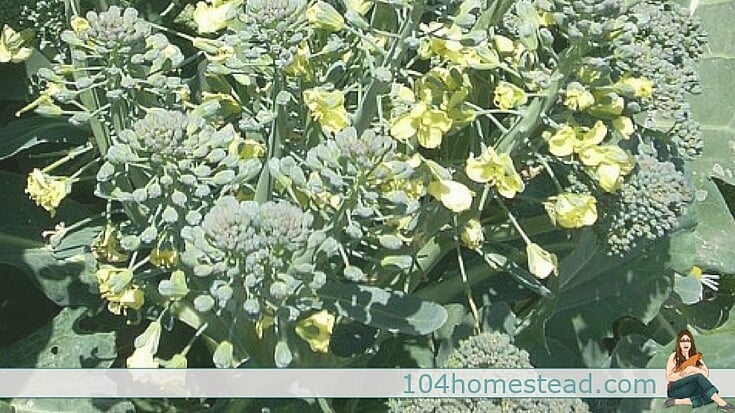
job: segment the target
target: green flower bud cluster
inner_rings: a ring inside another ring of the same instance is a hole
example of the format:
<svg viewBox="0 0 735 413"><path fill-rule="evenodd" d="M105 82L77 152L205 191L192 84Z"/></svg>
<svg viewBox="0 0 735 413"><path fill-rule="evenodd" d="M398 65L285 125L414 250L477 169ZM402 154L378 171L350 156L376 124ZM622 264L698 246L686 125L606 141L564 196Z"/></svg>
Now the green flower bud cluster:
<svg viewBox="0 0 735 413"><path fill-rule="evenodd" d="M185 60L179 48L171 44L164 34L152 34L152 25L138 16L137 9L129 8L123 10L113 5L108 11L99 13L92 11L87 13L86 18L74 17L71 23L73 30L65 30L60 37L70 48L73 59L86 65L88 69L57 65L51 70L39 71L39 75L54 93L47 93L60 103L69 103L86 90L97 90L101 99L100 106L106 108L105 104L127 100L134 101L147 106L167 107L178 106L190 96L188 88L179 77L168 75ZM89 113L81 113L69 120L73 123L85 123L94 116Z"/></svg>
<svg viewBox="0 0 735 413"><path fill-rule="evenodd" d="M369 253L380 261L382 254L395 255L411 241L410 237L419 222L420 199L425 193L425 181L422 173L411 165L409 160L397 155L395 140L370 130L359 136L354 128L349 127L336 134L334 139L325 141L308 151L301 167L289 156L271 164L277 180L286 178L300 191L308 195L315 210L322 211L322 215L342 234L338 236L350 250L362 250L368 244L379 248L380 254L368 246ZM364 274L347 268L344 276L351 281L362 281ZM369 273L376 269L370 266L380 264L374 262L365 264L362 269ZM332 220L338 218L345 221L336 222Z"/></svg>
<svg viewBox="0 0 735 413"><path fill-rule="evenodd" d="M605 212L599 229L601 237L607 239L610 254L622 256L634 248L659 238L675 230L679 224L679 217L683 215L693 199L692 189L685 177L671 162L658 160L653 156L642 154L636 156L637 169L628 182L624 183L617 194L604 200L601 209Z"/></svg>
<svg viewBox="0 0 735 413"><path fill-rule="evenodd" d="M579 413L589 411L588 406L579 399L468 399L390 399L388 405L391 412L414 412L419 413L452 412L526 412L532 413L551 412ZM510 336L499 332L483 332L464 341L450 354L445 367L450 368L485 369L534 368L530 362L528 353L514 345Z"/></svg>
<svg viewBox="0 0 735 413"><path fill-rule="evenodd" d="M697 60L703 53L707 42L706 35L702 30L697 16L690 16L689 10L672 1L649 0L640 2L632 6L628 14L635 30L620 38L625 38L627 45L618 40L613 52L615 66L620 69L653 80L656 86L650 102L643 102L642 109L650 111L650 119L648 127L655 127L663 130L672 136L672 145L677 155L685 159L691 159L699 155L702 149L702 136L698 125L692 118L691 110L686 101L686 93L697 93L700 89L697 67ZM673 120L674 126L669 128Z"/></svg>
<svg viewBox="0 0 735 413"><path fill-rule="evenodd" d="M124 11L113 5L108 11L99 13L91 11L86 14L86 22L81 20L76 22L77 26L74 31L66 31L63 39L73 46L83 45L93 45L93 52L103 55L112 54L116 52L127 54L145 48L145 39L151 35L151 26L144 19L140 18L136 9L127 7Z"/></svg>
<svg viewBox="0 0 735 413"><path fill-rule="evenodd" d="M284 24L291 24L299 18L299 12L302 12L307 2L303 0L249 0L245 7L245 11L246 19L253 21L262 27L269 28L273 28L279 31L285 29Z"/></svg>
<svg viewBox="0 0 735 413"><path fill-rule="evenodd" d="M263 204L252 201L238 201L234 196L226 196L219 199L204 217L200 224L185 227L181 232L187 244L181 260L197 278L193 281L198 284L206 283L209 287L193 301L198 311L208 311L217 306L216 312L224 308L233 313L244 310L253 319L258 320L267 312L271 314L281 308L289 308L290 314L308 308L315 293L326 283L326 274L316 270L312 262L313 253L325 239L322 233L312 231L312 216L286 201L269 201Z"/></svg>
<svg viewBox="0 0 735 413"><path fill-rule="evenodd" d="M220 40L224 45L223 49L232 49L233 55L225 58L223 65L213 69L218 73L263 73L270 73L272 65L283 68L292 63L300 42L305 38L304 26L300 24L305 20L305 14L306 0L253 0L246 3L244 10L239 16L236 32L223 35Z"/></svg>
<svg viewBox="0 0 735 413"><path fill-rule="evenodd" d="M140 223L140 241L151 244L166 227L179 228L187 224L196 225L202 220L202 214L198 211L226 192L236 192L243 183L256 175L260 168L260 162L256 159L243 160L236 154L230 153L230 145L237 144L243 140L231 125L219 129L207 124L200 118L179 112L156 109L151 111L142 119L134 123L132 127L121 132L118 140L109 149L104 163L97 174L98 194L114 200L137 205L142 215L150 218L148 224Z"/></svg>

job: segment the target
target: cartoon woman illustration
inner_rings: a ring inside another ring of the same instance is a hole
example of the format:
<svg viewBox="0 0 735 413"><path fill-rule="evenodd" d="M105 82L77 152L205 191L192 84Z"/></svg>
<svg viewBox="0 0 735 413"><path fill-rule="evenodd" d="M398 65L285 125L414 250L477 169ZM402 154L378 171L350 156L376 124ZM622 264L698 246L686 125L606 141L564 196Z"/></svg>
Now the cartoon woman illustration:
<svg viewBox="0 0 735 413"><path fill-rule="evenodd" d="M708 379L709 371L702 358L702 354L697 352L692 334L687 330L681 330L678 335L674 351L669 358L666 367L666 375L668 382L667 393L668 397L664 403L667 408L676 405L691 405L695 408L714 402L718 405L718 411L735 412L735 408L720 397L717 389Z"/></svg>

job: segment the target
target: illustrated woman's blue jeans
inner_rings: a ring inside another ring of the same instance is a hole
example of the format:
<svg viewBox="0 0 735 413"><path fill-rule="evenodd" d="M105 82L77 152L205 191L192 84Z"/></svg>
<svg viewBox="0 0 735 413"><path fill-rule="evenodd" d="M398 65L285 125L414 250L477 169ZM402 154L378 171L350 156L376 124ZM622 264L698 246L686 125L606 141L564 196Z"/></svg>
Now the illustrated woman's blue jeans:
<svg viewBox="0 0 735 413"><path fill-rule="evenodd" d="M714 402L711 398L714 394L718 392L717 388L704 376L700 373L690 375L673 382L666 392L669 398L681 399L690 398L693 408L699 407Z"/></svg>

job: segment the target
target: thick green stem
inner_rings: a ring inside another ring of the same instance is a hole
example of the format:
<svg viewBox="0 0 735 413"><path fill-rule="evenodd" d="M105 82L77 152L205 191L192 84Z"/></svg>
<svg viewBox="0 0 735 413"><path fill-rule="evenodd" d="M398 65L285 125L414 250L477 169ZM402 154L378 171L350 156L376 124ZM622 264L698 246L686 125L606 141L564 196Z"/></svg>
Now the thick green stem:
<svg viewBox="0 0 735 413"><path fill-rule="evenodd" d="M272 198L273 178L270 174L268 160L280 157L282 150L282 143L288 132L288 114L284 105L276 104L278 95L283 89L284 80L281 73L276 73L274 76L273 89L271 95L272 108L276 110L276 116L272 124L268 140L268 144L266 161L261 171L256 190L255 201L262 204L266 202Z"/></svg>
<svg viewBox="0 0 735 413"><path fill-rule="evenodd" d="M111 143L110 134L105 125L96 117L92 117L89 122L93 133L94 142L101 155L105 155ZM91 90L83 91L79 96L82 103L88 111L93 113L97 111L100 107L99 99L95 91ZM72 53L72 64L75 69L73 75L76 81L83 74L86 67L86 62L75 59ZM76 14L79 9L78 4L73 0L65 0L66 14L69 19Z"/></svg>
<svg viewBox="0 0 735 413"><path fill-rule="evenodd" d="M412 9L408 19L404 24L399 38L395 40L392 48L383 62L382 67L386 69L391 73L395 73L398 68L402 67L402 59L407 47L405 40L417 29L424 11L425 5L425 0L414 0ZM354 124L359 136L368 128L377 111L377 100L379 96L389 91L391 82L383 80L373 77L367 90L360 104L354 118Z"/></svg>

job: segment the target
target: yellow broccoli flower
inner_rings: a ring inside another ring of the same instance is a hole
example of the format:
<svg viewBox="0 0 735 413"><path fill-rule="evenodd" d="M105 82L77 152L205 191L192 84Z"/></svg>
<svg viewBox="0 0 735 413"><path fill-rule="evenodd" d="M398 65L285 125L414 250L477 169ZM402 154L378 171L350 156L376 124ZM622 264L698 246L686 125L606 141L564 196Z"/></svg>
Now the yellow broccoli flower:
<svg viewBox="0 0 735 413"><path fill-rule="evenodd" d="M126 359L126 368L158 368L159 364L154 358L154 354L150 352L150 350L146 348L138 348L134 350L132 355Z"/></svg>
<svg viewBox="0 0 735 413"><path fill-rule="evenodd" d="M293 61L283 69L283 72L290 76L301 77L308 81L312 79L312 70L309 59L310 59L311 53L308 42L303 41L299 46L293 58Z"/></svg>
<svg viewBox="0 0 735 413"><path fill-rule="evenodd" d="M493 148L489 147L478 158L468 158L466 162L465 172L470 179L476 182L483 183L489 182L494 185L500 195L507 198L513 198L517 192L522 192L524 189L524 184L520 176L515 169L513 163L512 158L506 153L497 154Z"/></svg>
<svg viewBox="0 0 735 413"><path fill-rule="evenodd" d="M237 154L242 159L248 160L247 159L261 158L266 155L267 149L264 144L253 139L245 139L244 141L240 140L233 140L228 147L230 154Z"/></svg>
<svg viewBox="0 0 735 413"><path fill-rule="evenodd" d="M345 24L344 18L342 16L333 6L323 1L318 1L307 10L306 15L308 21L313 27L327 31L334 32L340 31L344 28Z"/></svg>
<svg viewBox="0 0 735 413"><path fill-rule="evenodd" d="M617 92L625 96L639 98L648 98L652 97L654 84L653 81L643 77L627 77L622 79L615 84L615 88Z"/></svg>
<svg viewBox="0 0 735 413"><path fill-rule="evenodd" d="M576 82L572 82L567 86L564 103L568 108L574 111L582 111L592 106L595 102L594 96L580 84Z"/></svg>
<svg viewBox="0 0 735 413"><path fill-rule="evenodd" d="M153 321L148 326L144 332L135 339L134 344L136 349L133 353L126 361L127 368L157 368L160 364L153 358L158 350L162 328L160 321Z"/></svg>
<svg viewBox="0 0 735 413"><path fill-rule="evenodd" d="M223 29L227 26L229 18L233 16L242 1L238 0L225 1L221 0L213 0L211 5L201 1L197 3L196 8L193 14L193 19L197 26L198 33L213 33Z"/></svg>
<svg viewBox="0 0 735 413"><path fill-rule="evenodd" d="M462 42L465 37L460 27L456 25L447 27L441 23L437 22L430 23L421 25L421 30L428 35L423 40L419 52L419 57L426 59L434 55L440 56L450 62L461 67L469 67L479 70L486 70L495 68L499 66L500 60L497 52L489 47L486 39L474 46L466 46Z"/></svg>
<svg viewBox="0 0 735 413"><path fill-rule="evenodd" d="M29 29L17 32L7 25L3 25L2 31L0 34L0 63L20 63L25 61L31 56L33 49L25 46L29 45L33 37L33 31Z"/></svg>
<svg viewBox="0 0 735 413"><path fill-rule="evenodd" d="M612 125L615 131L621 135L624 139L629 139L635 131L635 127L633 122L630 117L624 116L619 116L613 120Z"/></svg>
<svg viewBox="0 0 735 413"><path fill-rule="evenodd" d="M526 104L528 100L526 92L517 86L509 82L501 81L496 87L494 91L494 98L493 102L498 109L507 110Z"/></svg>
<svg viewBox="0 0 735 413"><path fill-rule="evenodd" d="M507 37L500 35L495 34L492 39L496 50L500 53L505 54L513 54L515 51L515 47L513 41Z"/></svg>
<svg viewBox="0 0 735 413"><path fill-rule="evenodd" d="M596 199L592 195L570 193L566 192L549 198L544 202L544 206L550 218L554 224L566 228L578 228L593 225L597 219Z"/></svg>
<svg viewBox="0 0 735 413"><path fill-rule="evenodd" d="M118 238L119 230L113 225L108 223L98 237L95 243L92 247L92 253L97 260L110 263L126 262L130 255L120 249Z"/></svg>
<svg viewBox="0 0 735 413"><path fill-rule="evenodd" d="M172 243L173 242L173 238L172 234L165 230L158 238L155 247L151 250L150 257L150 263L160 268L166 269L174 267L177 265L179 259L179 255L178 251Z"/></svg>
<svg viewBox="0 0 735 413"><path fill-rule="evenodd" d="M75 33L79 34L89 30L90 26L88 20L82 17L78 16L73 16L70 21L70 25Z"/></svg>
<svg viewBox="0 0 735 413"><path fill-rule="evenodd" d="M553 155L561 157L568 156L574 153L582 153L586 148L593 147L601 143L607 135L607 128L602 121L597 121L592 127L587 130L575 128L568 125L563 126L553 133L546 131L542 135L547 142L550 151Z"/></svg>
<svg viewBox="0 0 735 413"><path fill-rule="evenodd" d="M444 134L452 128L452 121L443 110L429 108L425 102L418 102L410 111L395 118L391 121L391 127L390 132L393 137L399 140L404 141L414 136L418 138L419 144L423 147L431 149L440 146Z"/></svg>
<svg viewBox="0 0 735 413"><path fill-rule="evenodd" d="M330 313L326 310L322 310L298 322L295 328L296 333L305 341L309 344L310 348L315 352L327 353L328 351L331 338L335 322L335 316Z"/></svg>
<svg viewBox="0 0 735 413"><path fill-rule="evenodd" d="M558 274L558 260L555 254L550 253L535 243L529 243L526 248L529 272L541 279L547 278L551 273Z"/></svg>
<svg viewBox="0 0 735 413"><path fill-rule="evenodd" d="M463 184L449 179L444 179L431 182L428 187L428 193L440 201L448 209L457 213L467 210L471 207L473 196L472 192Z"/></svg>
<svg viewBox="0 0 735 413"><path fill-rule="evenodd" d="M623 177L629 174L633 169L635 165L634 157L616 145L605 145L601 146L594 146L586 148L580 153L580 159L585 166L594 167L594 175L601 187L608 192L614 192L622 183Z"/></svg>
<svg viewBox="0 0 735 413"><path fill-rule="evenodd" d="M357 13L360 15L365 15L372 7L375 1L371 0L344 0L344 3L347 10Z"/></svg>
<svg viewBox="0 0 735 413"><path fill-rule="evenodd" d="M144 305L144 293L138 286L132 283L133 276L131 271L126 268L118 268L110 266L102 266L95 273L99 289L101 296L108 301L108 308L111 313L118 315L126 312L128 308L139 310Z"/></svg>
<svg viewBox="0 0 735 413"><path fill-rule="evenodd" d="M47 174L36 168L29 175L27 181L27 186L25 191L35 203L48 211L52 217L63 199L71 192L72 181L69 177L52 176Z"/></svg>
<svg viewBox="0 0 735 413"><path fill-rule="evenodd" d="M549 151L554 155L560 157L570 156L574 151L576 139L576 132L571 126L565 125L552 134L551 132L547 131L542 134L543 137L546 141L549 147Z"/></svg>
<svg viewBox="0 0 735 413"><path fill-rule="evenodd" d="M118 315L127 313L127 309L131 308L134 310L140 310L144 304L145 301L144 296L144 292L136 285L132 285L119 294L110 294L104 297L104 298L108 300L108 310L112 313Z"/></svg>
<svg viewBox="0 0 735 413"><path fill-rule="evenodd" d="M348 114L344 106L344 96L342 92L338 90L329 92L322 88L318 87L307 90L303 92L304 101L309 109L313 118L321 125L324 130L333 133L339 132L350 124Z"/></svg>

